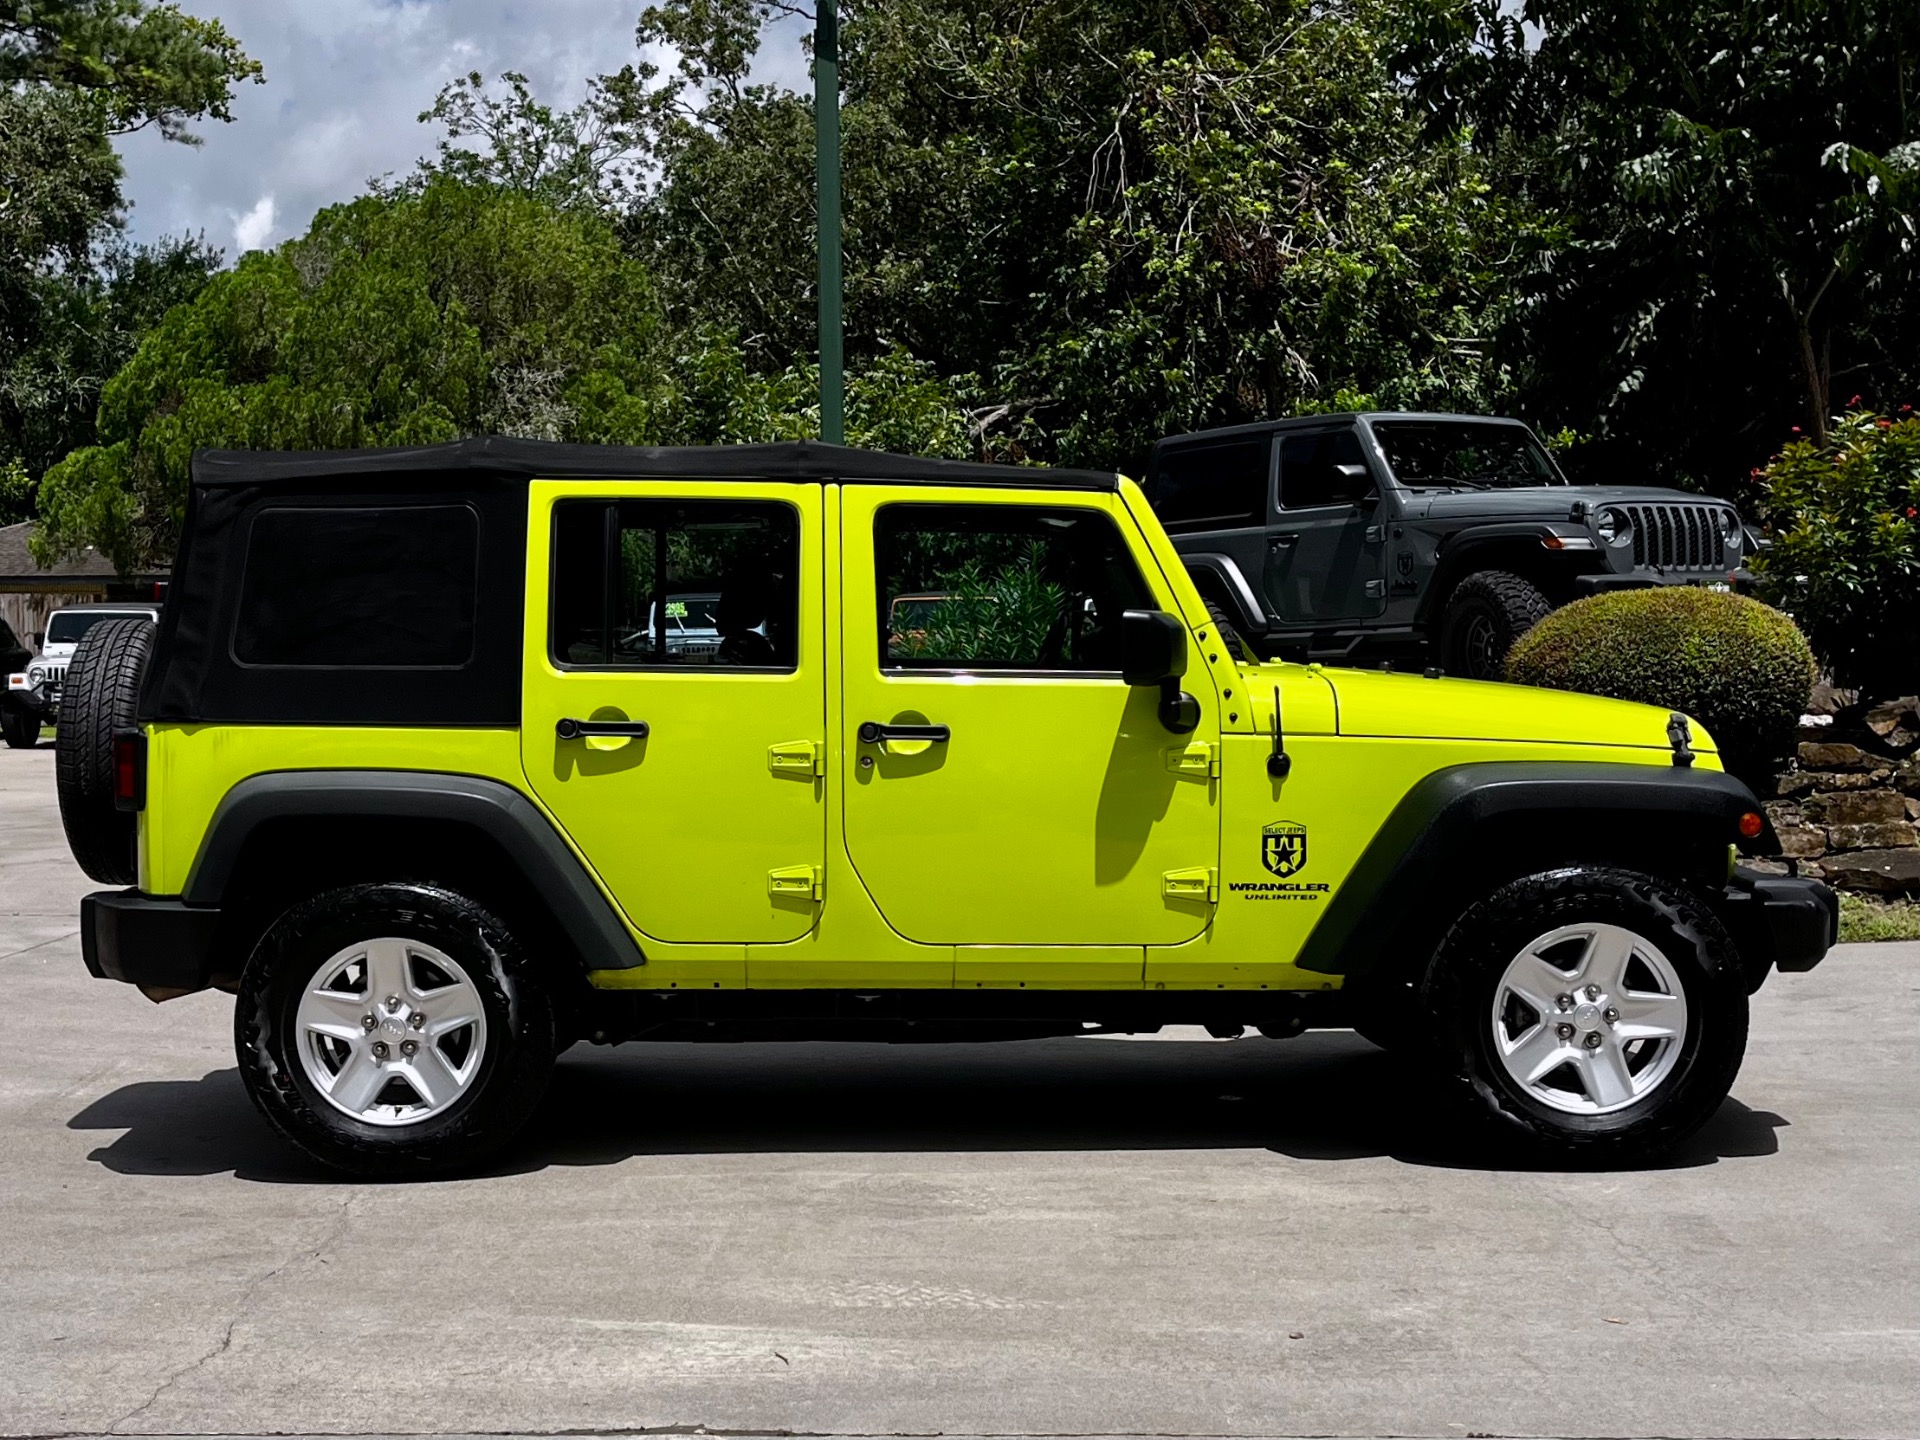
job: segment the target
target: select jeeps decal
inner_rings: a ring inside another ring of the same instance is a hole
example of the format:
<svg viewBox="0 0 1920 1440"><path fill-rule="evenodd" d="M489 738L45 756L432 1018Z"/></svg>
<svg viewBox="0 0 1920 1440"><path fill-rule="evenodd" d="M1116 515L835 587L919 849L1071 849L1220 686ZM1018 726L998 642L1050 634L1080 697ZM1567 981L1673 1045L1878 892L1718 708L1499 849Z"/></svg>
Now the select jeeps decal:
<svg viewBox="0 0 1920 1440"><path fill-rule="evenodd" d="M1295 822L1279 821L1264 826L1261 836L1261 860L1265 869L1284 882L1301 872L1308 863L1308 827ZM1317 901L1330 891L1330 884L1302 882L1285 883L1252 881L1229 881L1229 892L1253 900L1294 900Z"/></svg>

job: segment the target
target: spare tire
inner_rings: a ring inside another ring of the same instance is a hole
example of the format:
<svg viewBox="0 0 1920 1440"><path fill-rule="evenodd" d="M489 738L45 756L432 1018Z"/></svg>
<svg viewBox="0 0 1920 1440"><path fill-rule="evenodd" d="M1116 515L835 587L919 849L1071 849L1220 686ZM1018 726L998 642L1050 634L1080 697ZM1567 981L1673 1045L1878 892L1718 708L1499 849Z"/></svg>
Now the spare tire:
<svg viewBox="0 0 1920 1440"><path fill-rule="evenodd" d="M60 810L69 846L82 869L93 879L106 884L129 885L136 882L136 816L115 806L114 738L116 731L134 726L139 690L157 627L147 618L101 620L86 631L73 654L62 689L56 729L56 778Z"/></svg>

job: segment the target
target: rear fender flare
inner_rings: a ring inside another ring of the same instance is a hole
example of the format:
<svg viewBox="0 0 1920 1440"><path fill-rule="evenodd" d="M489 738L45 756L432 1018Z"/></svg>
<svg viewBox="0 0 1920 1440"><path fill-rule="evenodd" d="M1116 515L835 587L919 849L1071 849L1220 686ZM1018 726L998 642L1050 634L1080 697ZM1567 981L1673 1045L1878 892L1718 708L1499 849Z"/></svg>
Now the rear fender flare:
<svg viewBox="0 0 1920 1440"><path fill-rule="evenodd" d="M520 874L590 969L625 969L645 964L645 956L604 892L542 811L522 793L497 781L475 776L439 773L342 770L268 773L251 777L234 786L216 808L181 895L188 905L225 905L231 880L259 829L270 822L343 819L435 821L471 828L495 843Z"/></svg>
<svg viewBox="0 0 1920 1440"><path fill-rule="evenodd" d="M1216 597L1225 604L1230 619L1243 635L1264 635L1270 627L1268 615L1256 589L1250 584L1236 561L1229 555L1212 552L1181 555L1186 567L1203 598Z"/></svg>

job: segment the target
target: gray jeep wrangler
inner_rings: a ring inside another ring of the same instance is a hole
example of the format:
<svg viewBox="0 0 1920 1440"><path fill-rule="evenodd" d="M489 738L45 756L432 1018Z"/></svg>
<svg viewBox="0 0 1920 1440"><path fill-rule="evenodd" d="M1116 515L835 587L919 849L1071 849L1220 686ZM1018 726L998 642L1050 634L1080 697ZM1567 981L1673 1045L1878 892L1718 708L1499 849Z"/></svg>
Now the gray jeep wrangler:
<svg viewBox="0 0 1920 1440"><path fill-rule="evenodd" d="M1170 437L1154 445L1144 489L1212 611L1260 655L1341 663L1425 662L1466 678L1500 679L1510 645L1553 608L1599 590L1673 584L1743 585L1747 537L1735 510L1724 502L1668 489L1570 484L1529 428L1514 420L1443 414L1359 413L1292 419Z"/></svg>

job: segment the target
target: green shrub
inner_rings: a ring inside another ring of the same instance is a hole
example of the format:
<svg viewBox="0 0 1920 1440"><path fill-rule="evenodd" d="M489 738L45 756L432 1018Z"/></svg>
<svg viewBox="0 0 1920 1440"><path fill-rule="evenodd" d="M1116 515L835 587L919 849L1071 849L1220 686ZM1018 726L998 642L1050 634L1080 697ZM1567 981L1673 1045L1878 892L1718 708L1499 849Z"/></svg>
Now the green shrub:
<svg viewBox="0 0 1920 1440"><path fill-rule="evenodd" d="M1807 640L1787 615L1746 597L1689 587L1668 587L1614 592L1577 601L1547 616L1516 643L1508 657L1508 678L1515 682L1635 701L1685 713L1704 725L1718 745L1724 767L1757 786L1770 783L1792 750L1797 721L1808 702L1817 671Z"/></svg>
<svg viewBox="0 0 1920 1440"><path fill-rule="evenodd" d="M1836 421L1826 445L1797 439L1754 477L1760 488L1760 508L1773 542L1755 561L1767 599L1797 618L1834 680L1878 698L1910 694L1920 688L1920 521L1920 416L1892 418L1852 409Z"/></svg>

